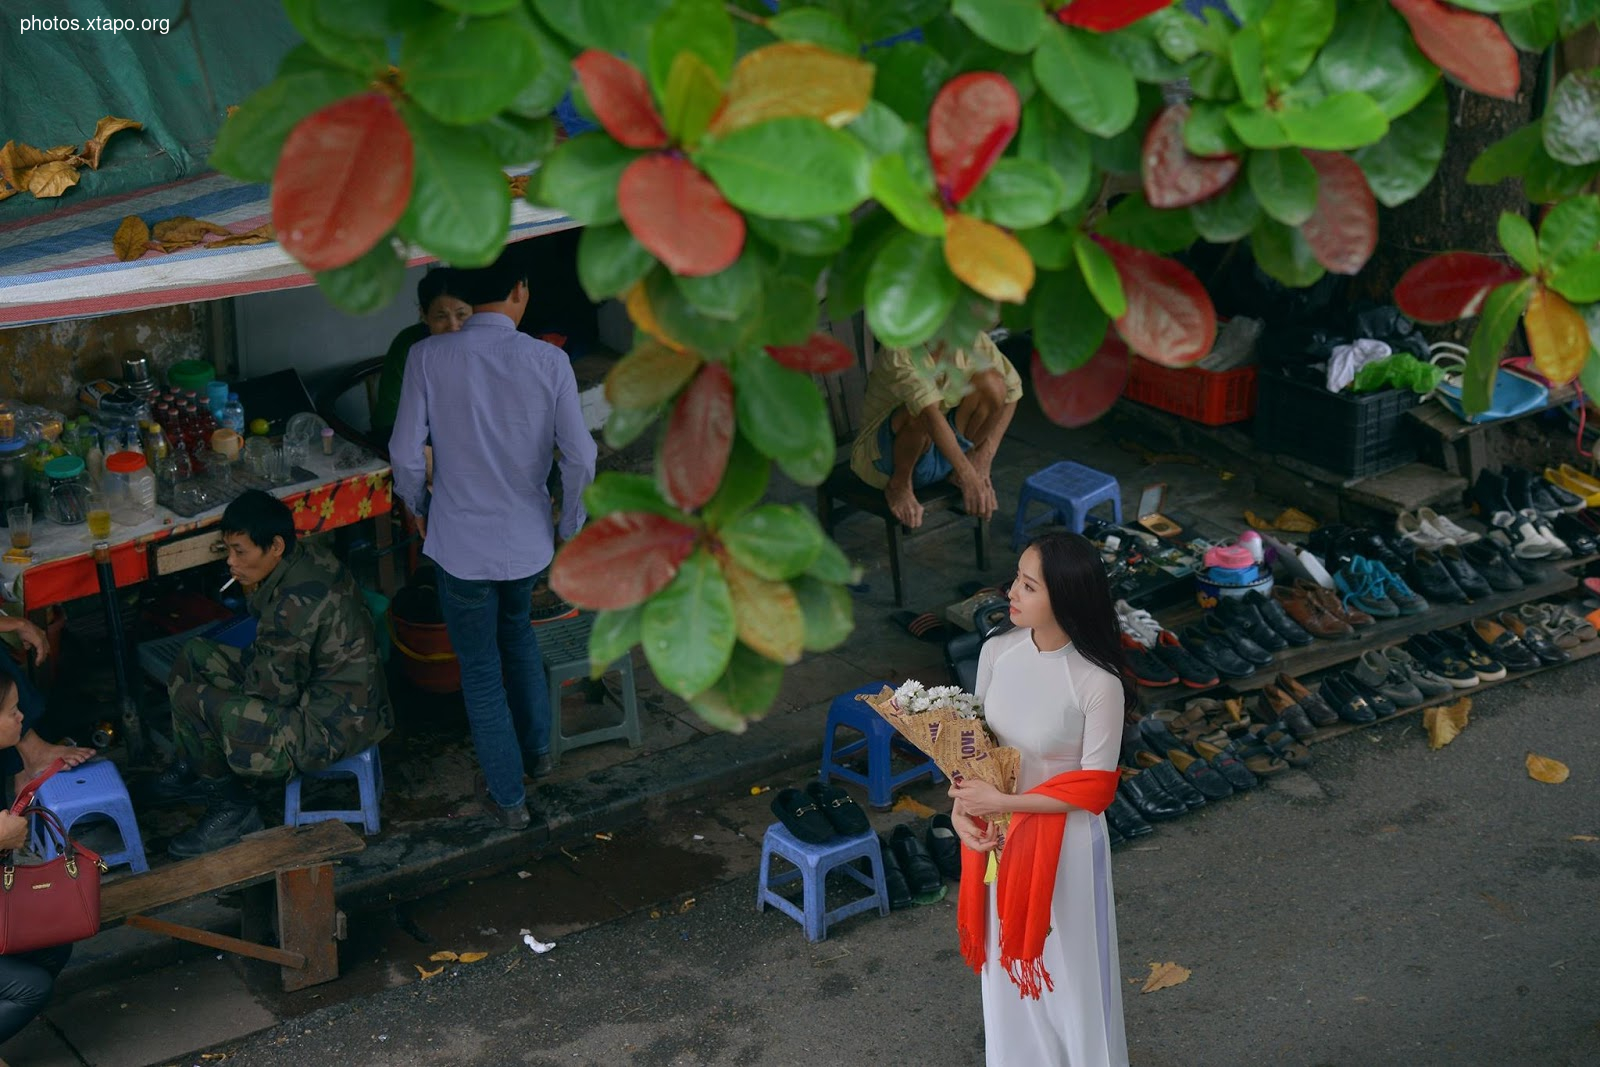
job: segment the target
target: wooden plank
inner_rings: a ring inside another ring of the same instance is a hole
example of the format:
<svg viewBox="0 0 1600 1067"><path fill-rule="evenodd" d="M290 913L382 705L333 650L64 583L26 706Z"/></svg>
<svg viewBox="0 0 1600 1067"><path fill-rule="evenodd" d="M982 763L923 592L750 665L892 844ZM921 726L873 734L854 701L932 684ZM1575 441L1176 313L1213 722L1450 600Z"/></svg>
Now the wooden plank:
<svg viewBox="0 0 1600 1067"><path fill-rule="evenodd" d="M285 966L281 975L284 992L291 992L338 978L337 933L333 869L329 863L315 866L280 872L277 879L277 910L281 944L292 953L303 957L303 965L298 967Z"/></svg>
<svg viewBox="0 0 1600 1067"><path fill-rule="evenodd" d="M307 967L307 957L303 953L263 945L233 937L161 920L138 914L126 916L125 925L161 935L273 963L288 969L303 969Z"/></svg>
<svg viewBox="0 0 1600 1067"><path fill-rule="evenodd" d="M271 877L282 869L320 864L364 850L363 839L342 822L327 821L300 828L278 826L248 836L238 844L205 855L107 884L101 895L102 923L109 923L170 904Z"/></svg>
<svg viewBox="0 0 1600 1067"><path fill-rule="evenodd" d="M1409 410L1409 415L1437 434L1447 443L1479 433L1484 430L1540 414L1550 408L1564 405L1577 397L1576 389L1571 383L1549 389L1549 400L1545 405L1514 417L1479 423L1466 423L1440 403L1421 403Z"/></svg>

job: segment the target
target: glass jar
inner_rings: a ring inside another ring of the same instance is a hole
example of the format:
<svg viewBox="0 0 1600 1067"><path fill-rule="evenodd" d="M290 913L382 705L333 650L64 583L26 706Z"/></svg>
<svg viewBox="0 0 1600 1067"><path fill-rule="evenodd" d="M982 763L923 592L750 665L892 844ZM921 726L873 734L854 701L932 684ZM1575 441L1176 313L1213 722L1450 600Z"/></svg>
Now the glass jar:
<svg viewBox="0 0 1600 1067"><path fill-rule="evenodd" d="M85 521L87 504L85 478L86 467L83 460L74 455L68 454L51 459L45 464L45 471L50 487L50 508L47 514L54 522L64 525L76 525Z"/></svg>
<svg viewBox="0 0 1600 1067"><path fill-rule="evenodd" d="M27 441L22 437L0 438L0 521L4 521L5 512L13 507L28 503L27 486Z"/></svg>
<svg viewBox="0 0 1600 1067"><path fill-rule="evenodd" d="M107 457L105 465L104 488L112 518L116 523L126 526L137 526L154 519L156 502L155 479L142 453L131 451L123 451Z"/></svg>

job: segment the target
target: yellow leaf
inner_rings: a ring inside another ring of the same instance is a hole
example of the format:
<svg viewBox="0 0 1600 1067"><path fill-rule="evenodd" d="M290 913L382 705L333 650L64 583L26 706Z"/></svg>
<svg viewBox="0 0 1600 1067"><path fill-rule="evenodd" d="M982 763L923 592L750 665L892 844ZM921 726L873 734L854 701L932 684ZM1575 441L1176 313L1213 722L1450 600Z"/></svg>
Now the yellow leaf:
<svg viewBox="0 0 1600 1067"><path fill-rule="evenodd" d="M1535 290L1526 313L1524 323L1529 346L1538 371L1553 383L1564 384L1574 379L1585 364L1591 347L1591 339L1585 320L1563 296L1541 286Z"/></svg>
<svg viewBox="0 0 1600 1067"><path fill-rule="evenodd" d="M787 116L813 117L835 127L843 127L858 117L870 102L875 68L871 64L809 43L787 42L758 49L745 55L734 68L728 86L726 104L710 125L712 134L723 134L769 119Z"/></svg>
<svg viewBox="0 0 1600 1067"><path fill-rule="evenodd" d="M152 228L151 235L153 239L164 244L171 250L176 246L187 246L202 242L205 237L211 235L226 237L233 236L227 228L218 224L189 216L177 216L157 222Z"/></svg>
<svg viewBox="0 0 1600 1067"><path fill-rule="evenodd" d="M944 241L944 253L947 264L956 277L975 291L993 300L1015 303L1023 303L1034 282L1034 265L1026 249L1010 234L997 226L961 213L952 213L947 218L947 231Z"/></svg>
<svg viewBox="0 0 1600 1067"><path fill-rule="evenodd" d="M1191 971L1173 962L1160 963L1150 962L1150 973L1141 989L1141 994L1148 993L1180 984L1187 981L1191 975Z"/></svg>
<svg viewBox="0 0 1600 1067"><path fill-rule="evenodd" d="M696 354L675 349L652 339L647 338L613 366L607 375L604 384L606 401L614 407L639 410L653 408L673 396L698 370L702 361Z"/></svg>
<svg viewBox="0 0 1600 1067"><path fill-rule="evenodd" d="M413 964L418 972L421 980L425 981L442 973L444 969L443 965L431 971L424 969L421 965Z"/></svg>
<svg viewBox="0 0 1600 1067"><path fill-rule="evenodd" d="M0 176L20 191L28 187L28 172L41 164L69 159L74 153L72 145L64 145L42 150L30 145L8 140L0 149Z"/></svg>
<svg viewBox="0 0 1600 1067"><path fill-rule="evenodd" d="M1424 713L1424 727L1429 732L1429 749L1436 750L1451 742L1468 723L1470 710L1472 705L1471 699L1464 697L1450 704L1429 708Z"/></svg>
<svg viewBox="0 0 1600 1067"><path fill-rule="evenodd" d="M920 818L931 818L935 813L934 809L908 796L903 795L896 800L890 811L897 812L909 812Z"/></svg>
<svg viewBox="0 0 1600 1067"><path fill-rule="evenodd" d="M804 617L796 595L787 582L762 579L729 558L723 558L722 567L731 595L739 640L753 650L770 659L786 664L797 663L804 648Z"/></svg>
<svg viewBox="0 0 1600 1067"><path fill-rule="evenodd" d="M668 335L657 321L645 289L644 282L639 282L630 289L625 299L625 307L630 318L638 329L655 338L668 348L681 352L685 350L685 346Z"/></svg>
<svg viewBox="0 0 1600 1067"><path fill-rule="evenodd" d="M267 243L276 239L274 230L271 223L266 223L251 230L231 234L207 245L210 248L220 248Z"/></svg>
<svg viewBox="0 0 1600 1067"><path fill-rule="evenodd" d="M125 216L113 237L113 249L119 261L127 261L139 258L149 247L151 234L148 227L142 219L135 215Z"/></svg>
<svg viewBox="0 0 1600 1067"><path fill-rule="evenodd" d="M58 160L41 164L29 171L27 188L37 198L59 197L68 189L77 184L79 180L79 168L71 162L64 160Z"/></svg>
<svg viewBox="0 0 1600 1067"><path fill-rule="evenodd" d="M715 73L701 57L689 50L677 53L671 65L664 103L664 120L667 126L686 147L693 148L698 144L724 100L723 89Z"/></svg>
<svg viewBox="0 0 1600 1067"><path fill-rule="evenodd" d="M1525 763L1529 776L1535 780L1548 784L1560 784L1566 781L1570 773L1569 768L1559 761L1528 752Z"/></svg>
<svg viewBox="0 0 1600 1067"><path fill-rule="evenodd" d="M429 956L429 962L455 962L460 958L454 951L441 951L436 952Z"/></svg>
<svg viewBox="0 0 1600 1067"><path fill-rule="evenodd" d="M465 964L472 964L488 957L488 952L469 952L460 954L458 958L459 962Z"/></svg>
<svg viewBox="0 0 1600 1067"><path fill-rule="evenodd" d="M100 158L108 139L114 134L125 129L143 129L143 124L134 120L112 116L106 116L100 119L93 135L85 144L80 154L87 165L92 169L98 169Z"/></svg>

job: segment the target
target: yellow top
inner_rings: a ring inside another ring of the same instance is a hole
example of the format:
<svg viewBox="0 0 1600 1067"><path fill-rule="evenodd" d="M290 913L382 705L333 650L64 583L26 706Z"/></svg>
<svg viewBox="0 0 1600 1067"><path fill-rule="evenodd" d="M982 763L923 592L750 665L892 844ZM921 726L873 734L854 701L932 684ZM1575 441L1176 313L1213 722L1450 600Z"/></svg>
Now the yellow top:
<svg viewBox="0 0 1600 1067"><path fill-rule="evenodd" d="M1006 383L1006 403L1015 403L1023 394L1022 382L1016 369L985 333L979 333L971 347L955 350L936 366L925 345L915 350L889 347L881 351L867 379L863 407L864 423L852 448L851 468L864 483L881 488L887 485L889 478L874 466L880 456L878 441L880 426L901 406L916 414L937 402L942 412L953 411L972 390L972 378L986 370L999 370Z"/></svg>

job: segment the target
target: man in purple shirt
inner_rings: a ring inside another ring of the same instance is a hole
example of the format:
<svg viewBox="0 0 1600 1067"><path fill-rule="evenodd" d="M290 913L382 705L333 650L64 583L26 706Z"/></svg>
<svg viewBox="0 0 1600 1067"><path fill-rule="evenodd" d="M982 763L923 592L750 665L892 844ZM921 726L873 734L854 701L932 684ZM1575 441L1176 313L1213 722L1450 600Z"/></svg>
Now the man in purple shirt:
<svg viewBox="0 0 1600 1067"><path fill-rule="evenodd" d="M594 477L596 447L581 414L574 375L565 352L516 330L530 300L527 279L508 251L492 267L458 271L454 284L475 311L459 331L422 339L410 351L390 446L395 490L419 519L426 554L437 564L441 605L449 636L460 663L463 693L480 768L478 795L486 810L508 828L522 829L530 824L523 774L540 777L549 771L550 710L546 674L529 614L534 578L549 565L558 542L572 536L583 523L582 493ZM564 502L558 539L546 482L555 449L559 449ZM432 442L434 466L431 496L426 482L424 445Z"/></svg>

